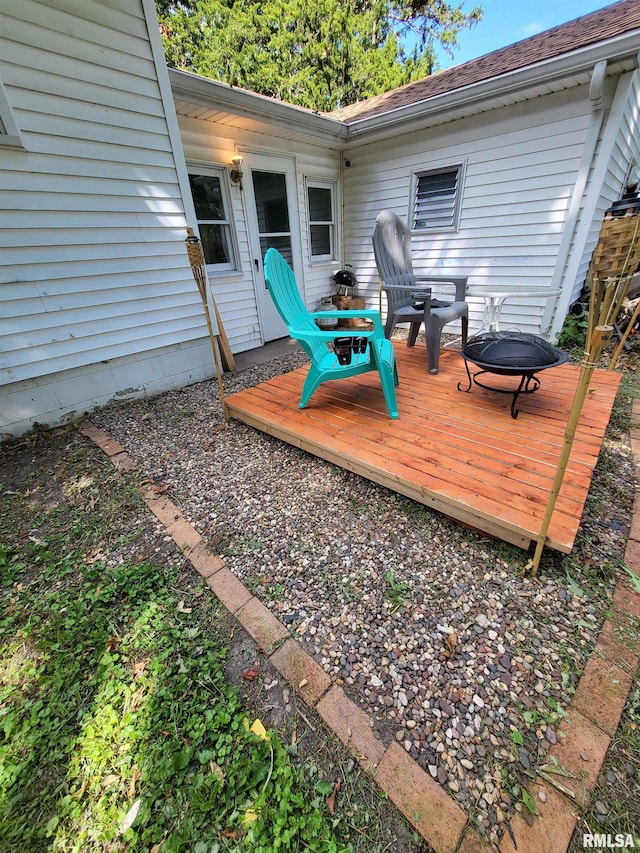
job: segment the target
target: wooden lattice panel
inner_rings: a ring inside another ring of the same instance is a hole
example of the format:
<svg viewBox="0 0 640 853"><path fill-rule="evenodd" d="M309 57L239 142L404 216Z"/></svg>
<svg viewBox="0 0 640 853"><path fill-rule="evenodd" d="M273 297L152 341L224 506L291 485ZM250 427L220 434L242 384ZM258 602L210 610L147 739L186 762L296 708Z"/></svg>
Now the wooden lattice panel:
<svg viewBox="0 0 640 853"><path fill-rule="evenodd" d="M594 280L603 281L607 279L629 276L636 272L640 266L640 216L633 212L628 212L625 216L617 217L607 214L602 224L598 242L593 253L588 278L590 282Z"/></svg>

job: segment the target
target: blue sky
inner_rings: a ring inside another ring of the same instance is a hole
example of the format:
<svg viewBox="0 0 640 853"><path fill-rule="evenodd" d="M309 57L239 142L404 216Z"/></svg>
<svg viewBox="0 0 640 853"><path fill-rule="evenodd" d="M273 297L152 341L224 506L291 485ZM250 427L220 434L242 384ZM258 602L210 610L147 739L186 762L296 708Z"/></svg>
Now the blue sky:
<svg viewBox="0 0 640 853"><path fill-rule="evenodd" d="M599 9L612 4L607 0L474 0L463 0L463 10L468 11L478 5L482 6L484 13L483 20L475 27L459 34L459 46L452 60L444 51L438 51L439 59L442 68L447 68L467 61Z"/></svg>

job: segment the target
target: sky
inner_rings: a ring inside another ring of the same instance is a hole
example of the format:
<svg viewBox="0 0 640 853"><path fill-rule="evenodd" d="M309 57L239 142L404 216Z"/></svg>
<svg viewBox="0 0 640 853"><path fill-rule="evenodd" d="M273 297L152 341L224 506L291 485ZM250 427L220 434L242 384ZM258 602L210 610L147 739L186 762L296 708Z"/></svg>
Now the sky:
<svg viewBox="0 0 640 853"><path fill-rule="evenodd" d="M462 31L458 38L459 46L452 59L443 50L438 50L439 63L443 69L462 63L597 10L611 4L611 0L463 0L463 11L469 11L477 5L483 7L484 15L482 21L470 30Z"/></svg>

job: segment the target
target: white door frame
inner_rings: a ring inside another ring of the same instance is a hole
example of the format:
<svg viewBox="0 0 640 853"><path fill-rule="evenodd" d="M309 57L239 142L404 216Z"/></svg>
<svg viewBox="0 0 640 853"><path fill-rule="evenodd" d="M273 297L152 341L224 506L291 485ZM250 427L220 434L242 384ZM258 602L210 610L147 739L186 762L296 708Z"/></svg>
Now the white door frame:
<svg viewBox="0 0 640 853"><path fill-rule="evenodd" d="M300 292L304 302L304 286L300 226L298 207L296 170L296 162L294 157L247 151L243 151L243 187L248 234L248 241L251 254L250 262L260 325L260 331L263 343L272 340L287 336L289 330L279 316L266 287L263 268L263 261L251 170L284 174L287 197L293 269Z"/></svg>

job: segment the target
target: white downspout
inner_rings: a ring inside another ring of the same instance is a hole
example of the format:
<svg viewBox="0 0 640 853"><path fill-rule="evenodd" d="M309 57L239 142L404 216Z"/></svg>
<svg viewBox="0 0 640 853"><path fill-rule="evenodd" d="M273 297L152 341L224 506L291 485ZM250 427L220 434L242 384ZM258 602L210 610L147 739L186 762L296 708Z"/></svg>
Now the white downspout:
<svg viewBox="0 0 640 853"><path fill-rule="evenodd" d="M596 63L592 72L589 94L592 112L576 181L574 186L556 262L549 289L553 291L560 290L566 269L568 259L575 234L584 193L593 162L604 116L604 85L606 77L607 60L602 60ZM570 294L565 294L561 291L557 297L548 299L546 308L541 321L541 330L544 335L549 331L555 311L567 305Z"/></svg>

